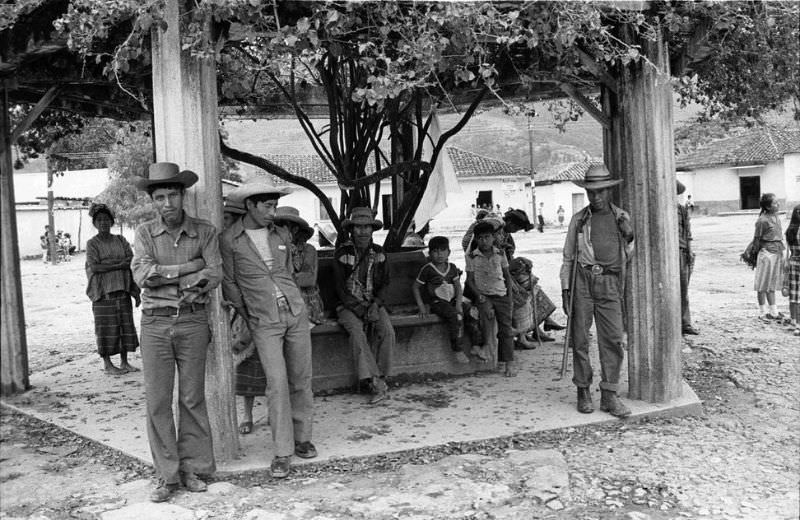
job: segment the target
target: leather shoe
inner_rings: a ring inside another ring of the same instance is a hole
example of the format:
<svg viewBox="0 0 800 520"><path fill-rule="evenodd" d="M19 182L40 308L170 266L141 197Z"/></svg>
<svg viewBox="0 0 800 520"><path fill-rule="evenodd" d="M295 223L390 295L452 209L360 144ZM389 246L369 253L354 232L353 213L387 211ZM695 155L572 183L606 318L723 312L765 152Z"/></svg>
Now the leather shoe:
<svg viewBox="0 0 800 520"><path fill-rule="evenodd" d="M577 410L581 413L592 413L594 409L592 402L592 400L590 388L586 387L585 388L579 387L577 389Z"/></svg>
<svg viewBox="0 0 800 520"><path fill-rule="evenodd" d="M544 331L549 331L553 330L555 331L562 330L566 328L564 325L561 325L549 318L544 321L543 327Z"/></svg>
<svg viewBox="0 0 800 520"><path fill-rule="evenodd" d="M691 325L687 325L687 326L682 327L682 334L685 335L699 335L699 331L696 329Z"/></svg>
<svg viewBox="0 0 800 520"><path fill-rule="evenodd" d="M188 491L193 492L203 492L207 490L207 486L206 483L198 478L197 475L191 472L186 472L182 474L182 481L184 486Z"/></svg>
<svg viewBox="0 0 800 520"><path fill-rule="evenodd" d="M174 493L178 490L179 484L175 483L171 484L168 484L163 481L159 481L157 487L151 492L149 497L151 502L158 503L164 502L170 499Z"/></svg>
<svg viewBox="0 0 800 520"><path fill-rule="evenodd" d="M276 456L273 460L270 467L270 471L273 478L284 478L288 476L290 471L290 456Z"/></svg>
<svg viewBox="0 0 800 520"><path fill-rule="evenodd" d="M301 442L295 442L295 455L301 458L313 458L317 456L317 451L315 447L312 442L308 441Z"/></svg>
<svg viewBox="0 0 800 520"><path fill-rule="evenodd" d="M607 412L613 416L620 418L624 418L629 416L631 412L618 398L615 392L608 390L601 390L601 403L600 407L601 411Z"/></svg>
<svg viewBox="0 0 800 520"><path fill-rule="evenodd" d="M536 329L531 336L535 339L539 339L543 342L552 342L556 339L546 334L540 330Z"/></svg>

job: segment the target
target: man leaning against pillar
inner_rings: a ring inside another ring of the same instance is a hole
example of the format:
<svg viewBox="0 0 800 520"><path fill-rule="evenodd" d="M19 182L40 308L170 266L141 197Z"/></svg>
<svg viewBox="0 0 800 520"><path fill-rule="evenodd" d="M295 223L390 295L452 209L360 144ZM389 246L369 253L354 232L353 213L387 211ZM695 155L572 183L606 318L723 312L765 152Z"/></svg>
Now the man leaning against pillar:
<svg viewBox="0 0 800 520"><path fill-rule="evenodd" d="M624 356L623 337L623 305L625 273L633 250L634 237L630 217L625 211L611 203L612 187L623 181L612 178L605 165L593 165L588 170L583 181L574 182L586 190L590 204L574 215L570 223L563 252L563 262L560 273L564 312L569 315L573 352L573 382L577 388L577 410L582 413L594 412L590 388L593 376L589 355L589 329L595 320L601 370L601 410L620 418L629 416L631 412L618 398L620 371Z"/></svg>
<svg viewBox="0 0 800 520"><path fill-rule="evenodd" d="M149 498L155 502L167 501L182 483L188 491L197 492L206 491L206 484L200 477L211 475L215 470L211 431L205 402L205 371L207 350L211 339L206 305L210 302L208 291L216 287L221 279L221 259L219 254L217 230L210 222L188 216L183 209L185 191L199 180L194 172L187 170L180 171L178 165L166 161L149 165L149 178L134 178L136 188L148 192L157 213L156 218L140 225L136 231L132 269L135 281L142 289L141 348L147 407L147 432L154 465L159 482ZM176 368L178 376L178 409L177 436L172 408Z"/></svg>

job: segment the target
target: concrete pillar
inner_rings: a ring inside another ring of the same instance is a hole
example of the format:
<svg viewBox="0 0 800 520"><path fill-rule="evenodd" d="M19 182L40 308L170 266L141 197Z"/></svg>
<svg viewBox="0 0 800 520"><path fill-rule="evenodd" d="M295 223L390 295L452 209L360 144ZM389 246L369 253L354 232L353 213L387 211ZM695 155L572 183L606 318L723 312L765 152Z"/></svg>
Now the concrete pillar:
<svg viewBox="0 0 800 520"><path fill-rule="evenodd" d="M167 0L165 18L169 27L165 30L158 29L153 32L152 54L154 126L156 161L169 161L198 174L199 182L187 191L187 212L211 221L220 230L222 222L222 194L220 178L216 72L214 59L200 60L181 50L179 26L180 4L179 0ZM227 314L221 307L221 289L212 292L210 317L213 343L209 346L206 377L206 392L216 457L218 461L230 460L236 456L239 448L234 395L234 373ZM210 35L210 20L206 27L206 34Z"/></svg>
<svg viewBox="0 0 800 520"><path fill-rule="evenodd" d="M615 75L618 81L618 94L603 88L602 97L605 112L612 120L611 129L604 131L604 152L609 170L625 179L618 192L622 207L631 213L636 235L636 253L631 265L626 286L627 300L626 317L628 336L629 396L651 402L665 402L680 396L682 386L679 278L676 195L673 142L672 96L667 45L661 37L656 42L636 41L623 27L622 38L631 43L639 43L647 59L619 68Z"/></svg>

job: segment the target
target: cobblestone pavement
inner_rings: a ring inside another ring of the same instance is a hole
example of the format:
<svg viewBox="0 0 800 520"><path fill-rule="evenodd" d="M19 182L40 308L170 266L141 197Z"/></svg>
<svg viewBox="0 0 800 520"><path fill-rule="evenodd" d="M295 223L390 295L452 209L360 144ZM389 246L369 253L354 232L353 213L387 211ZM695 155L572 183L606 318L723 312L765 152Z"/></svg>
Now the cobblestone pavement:
<svg viewBox="0 0 800 520"><path fill-rule="evenodd" d="M698 260L691 293L695 321L702 334L685 340L683 352L684 376L704 402L703 416L622 421L597 427L561 430L464 445L454 444L392 456L337 461L303 469L282 483L261 474L248 474L214 482L206 494L179 493L169 504L148 504L150 469L113 451L33 419L4 411L0 423L0 518L206 519L213 518L268 520L355 518L576 519L787 519L800 517L798 498L800 407L798 401L798 340L777 323L758 321L751 271L735 260L746 244L755 217L701 217L693 221ZM92 331L80 265L60 269L24 262L23 269L32 371L60 362L88 346ZM558 253L532 255L545 290L557 293ZM558 230L541 235L530 233L518 241L520 249L533 251L564 239ZM783 313L787 313L786 299L779 299ZM71 316L66 324L55 316Z"/></svg>

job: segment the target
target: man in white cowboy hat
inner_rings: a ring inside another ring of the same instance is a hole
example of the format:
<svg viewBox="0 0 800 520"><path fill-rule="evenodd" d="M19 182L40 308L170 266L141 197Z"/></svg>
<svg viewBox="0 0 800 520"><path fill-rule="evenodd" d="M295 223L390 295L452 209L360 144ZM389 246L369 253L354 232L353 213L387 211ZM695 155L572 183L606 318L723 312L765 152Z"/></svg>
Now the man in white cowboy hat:
<svg viewBox="0 0 800 520"><path fill-rule="evenodd" d="M243 203L247 213L222 234L221 249L224 268L223 293L247 323L267 378L266 392L269 422L275 448L275 454L271 464L271 474L277 478L286 478L290 471L290 460L293 453L303 459L317 456L316 447L311 443L313 414L313 407L310 327L306 308L293 276L291 237L287 230L273 224L279 198L289 192L288 188L279 188L262 180L240 185L228 195L230 201Z"/></svg>
<svg viewBox="0 0 800 520"><path fill-rule="evenodd" d="M197 175L189 170L180 171L175 163L159 162L149 165L149 178L138 177L133 180L137 188L148 193L158 214L156 218L140 225L136 231L132 269L135 281L142 289L141 347L147 406L147 430L155 468L160 482L149 497L155 502L167 501L181 483L190 491L206 491L206 484L199 477L215 472L212 441L205 400L205 365L210 336L206 305L209 301L208 291L216 287L221 280L221 260L218 248L218 234L212 223L186 215L183 206L185 190L197 181ZM177 438L172 408L175 370L177 365L179 407Z"/></svg>
<svg viewBox="0 0 800 520"><path fill-rule="evenodd" d="M690 217L688 208L683 204L677 203L678 219L679 259L679 273L681 300L681 329L683 335L698 335L699 331L692 324L688 295L688 289L694 264L695 255L692 251L691 244L692 239ZM684 184L676 180L676 187L677 195L681 195L686 189Z"/></svg>
<svg viewBox="0 0 800 520"><path fill-rule="evenodd" d="M590 166L583 181L574 181L578 185L585 188L590 204L574 215L570 223L563 252L563 262L560 273L564 313L569 314L573 352L573 382L577 388L577 410L582 413L590 413L594 411L590 388L592 381L592 369L589 357L589 330L594 318L596 325L601 371L601 410L620 418L630 415L630 411L617 397L621 365L624 357L623 338L623 305L625 272L633 249L634 236L629 215L623 210L611 203L612 187L623 181L613 178L605 166L601 164Z"/></svg>
<svg viewBox="0 0 800 520"><path fill-rule="evenodd" d="M382 248L372 242L373 232L382 227L382 222L374 218L372 210L366 206L353 209L350 217L342 222L342 228L350 234L350 240L341 245L334 253L334 275L337 295L340 301L337 307L338 321L348 331L351 348L354 354L359 381L368 385L372 394L369 404L375 404L388 398L388 387L384 377L391 375L393 350L395 345L395 333L384 304L389 282L388 260Z"/></svg>

